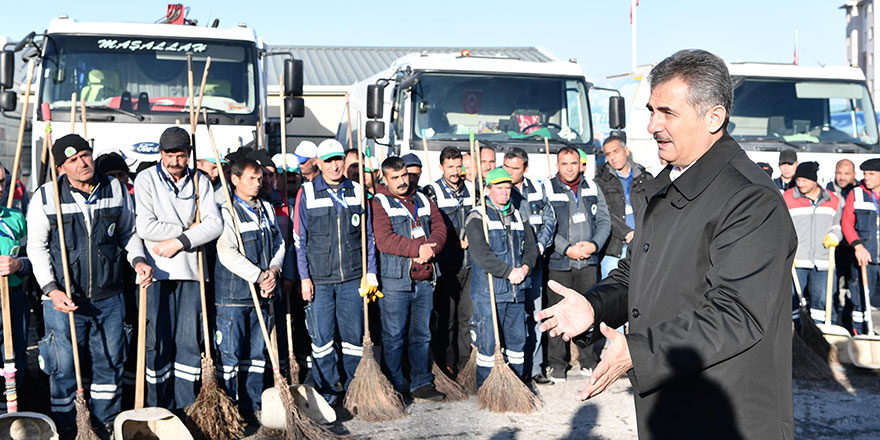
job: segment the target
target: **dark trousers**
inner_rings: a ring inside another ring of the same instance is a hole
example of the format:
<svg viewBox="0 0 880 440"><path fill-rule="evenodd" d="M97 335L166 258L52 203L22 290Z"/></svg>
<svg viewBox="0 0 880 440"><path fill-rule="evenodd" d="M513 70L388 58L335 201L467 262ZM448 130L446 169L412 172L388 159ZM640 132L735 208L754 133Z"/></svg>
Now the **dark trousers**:
<svg viewBox="0 0 880 440"><path fill-rule="evenodd" d="M594 265L589 265L581 269L573 269L569 271L549 270L549 280L557 281L564 286L582 293L588 290L597 282L598 268ZM556 371L565 371L570 359L570 343L563 341L561 337L547 338L547 345L548 365ZM587 348L578 351L578 360L581 367L592 368L598 363L600 354L604 345L604 338L597 340ZM547 307L553 306L562 300L562 296L548 288L547 293Z"/></svg>
<svg viewBox="0 0 880 440"><path fill-rule="evenodd" d="M432 351L435 361L441 368L448 367L456 372L461 370L468 361L474 339L472 332L471 318L473 314L473 306L470 294L470 282L471 268L463 268L457 271L452 268L445 269L441 267L441 275L438 279L434 296L434 307L436 322L436 331L433 332Z"/></svg>

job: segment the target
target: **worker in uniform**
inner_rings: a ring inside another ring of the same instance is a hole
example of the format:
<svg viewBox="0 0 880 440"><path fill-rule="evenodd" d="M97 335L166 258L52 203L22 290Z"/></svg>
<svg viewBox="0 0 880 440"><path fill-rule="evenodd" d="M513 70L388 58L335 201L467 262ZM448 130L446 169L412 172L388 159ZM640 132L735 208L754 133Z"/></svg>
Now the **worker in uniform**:
<svg viewBox="0 0 880 440"><path fill-rule="evenodd" d="M26 255L25 249L27 241L27 225L24 214L19 210L6 208L4 203L0 208L0 276L6 277L9 288L9 300L12 335L6 335L2 333L2 317L0 317L0 345L4 342L3 338L9 337L13 340L14 367L17 372L16 381L19 390L23 389L27 370L27 353L28 317L30 313L30 306L22 277L32 273L32 266ZM2 164L0 164L0 186L5 185L7 177ZM8 412L5 394L0 400L0 412ZM5 351L1 351L0 355L4 362L9 361L5 357Z"/></svg>
<svg viewBox="0 0 880 440"><path fill-rule="evenodd" d="M442 177L426 186L426 193L433 199L441 214L447 230L446 242L442 249L438 251L437 261L440 274L438 278L434 299L434 308L437 318L437 334L433 335L433 350L435 361L451 375L457 374L467 363L473 341L470 322L473 310L470 295L471 262L468 253L468 241L464 230L466 215L474 208L474 184L466 179L462 172L463 156L459 150L453 147L445 147L440 154Z"/></svg>
<svg viewBox="0 0 880 440"><path fill-rule="evenodd" d="M563 147L557 154L557 175L545 183L548 199L556 214L557 224L553 249L548 262L549 274L548 278L577 291L585 292L595 284L599 275L599 252L610 235L611 223L602 189L590 183L590 179L582 175L580 170L582 163L579 151L570 147ZM571 346L558 338L548 339L548 362L550 369L550 379L555 382L565 382ZM597 362L603 345L596 343L588 350L579 350L579 374L588 376ZM555 292L548 291L547 305L552 306L563 298Z"/></svg>
<svg viewBox="0 0 880 440"><path fill-rule="evenodd" d="M90 144L80 136L71 134L55 140L51 153L61 175L57 183L64 230L71 292L66 292L59 239L53 183L49 181L37 190L27 217L29 234L27 248L36 279L42 291L42 304L46 333L39 343L40 367L49 377L51 414L57 425L63 427L74 426L76 385L68 312L73 312L81 360L89 359L83 370L92 372L84 381L90 384L88 394L93 416L112 431L112 422L121 409L122 381L125 342L123 336L124 305L122 280L117 263L124 249L143 286L150 285L154 270L145 262L142 243L134 233L135 221L130 195L118 180L95 172Z"/></svg>
<svg viewBox="0 0 880 440"><path fill-rule="evenodd" d="M547 262L544 258L545 251L551 248L556 227L555 213L547 198L543 185L536 184L524 175L528 170L528 154L521 148L513 147L504 154L503 168L510 174L512 181L511 201L523 219L527 219L536 237L537 260L529 275L531 283L526 295L527 334L525 368L528 377L541 386L553 384L546 376L543 366L544 358L543 354L542 333L538 330L539 324L534 321L534 312L543 309L544 266Z"/></svg>
<svg viewBox="0 0 880 440"><path fill-rule="evenodd" d="M275 214L271 203L258 197L262 181L262 168L254 159L242 159L231 166L232 183L235 189L231 210L226 202L221 207L224 224L223 232L217 241L217 263L214 270L215 278L216 331L214 337L218 351L224 387L231 398L238 400L239 408L245 420L255 420L259 409L268 352L248 285L253 284L259 296L263 318L270 333L274 323L270 310L279 282L285 255L285 246L282 234L275 221ZM239 246L233 215L237 220L243 248Z"/></svg>
<svg viewBox="0 0 880 440"><path fill-rule="evenodd" d="M334 344L337 336L341 339L342 362L345 373L343 388L348 388L363 353L362 340L364 329L362 295L373 295L378 289L378 284L374 242L371 223L361 206L361 198L365 196L361 185L346 178L343 173L343 147L336 139L327 139L318 146L317 157L321 173L312 180L303 184L297 200L294 234L302 298L306 303L306 323L312 342L312 375L319 391L328 403L334 404L339 397L335 385L340 379L338 364L339 356ZM361 232L362 224L366 226L367 275L362 277Z"/></svg>
<svg viewBox="0 0 880 440"><path fill-rule="evenodd" d="M143 239L148 263L155 268L156 283L152 284L148 292L147 313L146 398L147 406L157 406L180 411L195 400L201 369L201 309L197 249L215 240L222 233L223 225L209 178L187 166L192 150L189 133L179 127L170 127L163 132L159 139L160 161L150 169L138 174L135 180L135 192L138 235ZM201 221L196 223L196 196L198 196ZM195 179L198 179L198 195L195 191ZM204 269L204 277L210 272Z"/></svg>
<svg viewBox="0 0 880 440"><path fill-rule="evenodd" d="M847 196L843 214L841 220L841 226L845 237L854 250L856 263L852 269L854 274L850 287L853 306L852 319L852 326L855 333L863 334L867 332L866 314L871 312L870 304L865 304L863 282L860 266L866 266L868 291L874 295L880 280L880 159L867 159L860 165L864 178L861 184L852 190Z"/></svg>
<svg viewBox="0 0 880 440"><path fill-rule="evenodd" d="M446 228L435 204L411 184L403 158L391 156L381 164L385 183L372 200L373 230L379 255L379 281L385 298L379 301L382 329L383 361L391 381L397 391L419 399L442 400L446 397L434 388L431 370L430 350L431 334L430 323L434 300L434 288L437 277L436 256L442 249L446 241ZM404 346L407 347L409 367L409 388L405 383L402 364Z"/></svg>
<svg viewBox="0 0 880 440"><path fill-rule="evenodd" d="M477 359L477 383L480 387L493 368L495 343L490 296L489 273L492 277L502 350L505 360L519 377L523 377L525 356L526 330L525 301L530 282L529 274L537 259L537 247L534 233L520 213L510 202L512 180L508 172L502 168L490 169L486 176L485 197L481 202L485 204L485 220L479 207L471 210L466 220L466 230L474 266L471 281L471 294L474 310L472 319L476 329ZM484 220L488 226L488 242L484 229Z"/></svg>
<svg viewBox="0 0 880 440"><path fill-rule="evenodd" d="M795 186L785 191L783 195L798 237L798 245L794 263L798 282L808 306L811 318L817 323L825 323L827 277L836 275L829 273L828 248L837 246L842 238L840 222L844 204L834 192L823 189L817 182L818 162L804 162L799 164L793 177ZM793 318L799 325L798 298L793 291ZM836 309L832 307L831 322L836 321ZM832 292L832 298L836 297L836 287Z"/></svg>

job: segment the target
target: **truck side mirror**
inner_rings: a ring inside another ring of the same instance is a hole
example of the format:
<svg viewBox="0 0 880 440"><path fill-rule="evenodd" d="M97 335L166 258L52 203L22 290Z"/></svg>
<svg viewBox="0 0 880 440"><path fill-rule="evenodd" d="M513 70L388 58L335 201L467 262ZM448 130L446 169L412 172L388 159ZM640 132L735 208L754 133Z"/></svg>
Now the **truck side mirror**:
<svg viewBox="0 0 880 440"><path fill-rule="evenodd" d="M284 84L285 94L288 96L303 96L303 61L296 59L286 59L284 62Z"/></svg>
<svg viewBox="0 0 880 440"><path fill-rule="evenodd" d="M384 87L374 84L369 86L368 84L367 91L366 114L367 118L374 119L381 118L383 114Z"/></svg>
<svg viewBox="0 0 880 440"><path fill-rule="evenodd" d="M611 96L609 100L608 112L609 124L610 129L621 129L625 128L625 102L623 96Z"/></svg>
<svg viewBox="0 0 880 440"><path fill-rule="evenodd" d="M0 88L13 88L14 72L14 52L7 50L0 53Z"/></svg>
<svg viewBox="0 0 880 440"><path fill-rule="evenodd" d="M285 99L285 117L300 118L304 117L305 113L304 98L282 98Z"/></svg>
<svg viewBox="0 0 880 440"><path fill-rule="evenodd" d="M370 120L366 122L365 127L365 137L369 139L379 139L385 136L385 125L383 121Z"/></svg>
<svg viewBox="0 0 880 440"><path fill-rule="evenodd" d="M13 91L4 91L0 93L0 110L5 111L14 111L16 107L17 103L17 94Z"/></svg>

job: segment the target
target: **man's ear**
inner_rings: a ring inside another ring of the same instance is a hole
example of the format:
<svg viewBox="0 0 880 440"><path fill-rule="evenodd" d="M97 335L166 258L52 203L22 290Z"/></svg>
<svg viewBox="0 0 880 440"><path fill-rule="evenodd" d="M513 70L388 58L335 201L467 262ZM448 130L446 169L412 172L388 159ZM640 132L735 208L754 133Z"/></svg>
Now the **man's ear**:
<svg viewBox="0 0 880 440"><path fill-rule="evenodd" d="M716 105L707 111L705 119L706 119L707 128L710 133L715 134L723 128L727 116L727 112L724 107L720 105Z"/></svg>

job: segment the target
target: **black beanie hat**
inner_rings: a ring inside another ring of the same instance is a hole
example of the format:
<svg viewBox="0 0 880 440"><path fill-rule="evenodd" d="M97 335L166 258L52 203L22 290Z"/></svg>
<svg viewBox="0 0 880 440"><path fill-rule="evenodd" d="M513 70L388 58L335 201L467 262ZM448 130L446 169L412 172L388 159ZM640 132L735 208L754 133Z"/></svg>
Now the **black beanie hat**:
<svg viewBox="0 0 880 440"><path fill-rule="evenodd" d="M52 154L56 166L60 166L69 158L81 151L92 151L90 144L85 139L78 135L74 134L68 134L56 140L55 141L52 147Z"/></svg>
<svg viewBox="0 0 880 440"><path fill-rule="evenodd" d="M119 154L114 152L109 153L98 156L95 160L95 168L99 171L104 174L115 171L121 171L126 173L130 172L129 168L123 157Z"/></svg>
<svg viewBox="0 0 880 440"><path fill-rule="evenodd" d="M812 162L804 162L799 164L795 172L794 177L796 179L800 177L808 179L813 181L817 181L817 175L819 164L816 162L810 161Z"/></svg>

